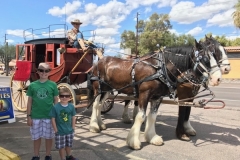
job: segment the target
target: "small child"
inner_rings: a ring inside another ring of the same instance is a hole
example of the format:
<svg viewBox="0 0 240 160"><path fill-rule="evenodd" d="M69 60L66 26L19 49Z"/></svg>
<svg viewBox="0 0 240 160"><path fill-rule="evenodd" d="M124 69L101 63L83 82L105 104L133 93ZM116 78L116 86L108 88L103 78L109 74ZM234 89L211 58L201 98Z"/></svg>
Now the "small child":
<svg viewBox="0 0 240 160"><path fill-rule="evenodd" d="M60 88L59 93L60 102L55 105L52 109L50 113L50 115L52 118L52 123L55 133L55 146L59 151L59 155L60 153L61 160L77 160L77 159L72 156L71 153L71 149L73 142L74 132L76 119L75 116L76 112L74 107L73 104L69 103L69 102L71 98L71 94L70 92L67 88L64 87ZM66 152L66 159L65 158L65 150Z"/></svg>

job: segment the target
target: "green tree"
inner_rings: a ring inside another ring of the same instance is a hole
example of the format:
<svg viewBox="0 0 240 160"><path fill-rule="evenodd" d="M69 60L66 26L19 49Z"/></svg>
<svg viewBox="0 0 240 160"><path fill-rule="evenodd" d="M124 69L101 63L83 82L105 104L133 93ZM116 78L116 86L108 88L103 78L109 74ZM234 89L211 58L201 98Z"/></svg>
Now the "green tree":
<svg viewBox="0 0 240 160"><path fill-rule="evenodd" d="M127 31L125 29L121 36L121 39L120 48L125 48L123 49L127 48L131 48L132 51L135 50L136 46L136 37L134 32L132 31Z"/></svg>
<svg viewBox="0 0 240 160"><path fill-rule="evenodd" d="M240 28L240 0L238 0L238 1L234 6L235 10L236 9L233 13L232 15L234 24L235 27Z"/></svg>
<svg viewBox="0 0 240 160"><path fill-rule="evenodd" d="M221 35L223 36L219 36L213 37L223 46L229 46L229 40L227 39L225 35Z"/></svg>
<svg viewBox="0 0 240 160"><path fill-rule="evenodd" d="M4 65L5 63L5 67L8 71L9 65L9 61L10 63L11 59L15 58L15 46L13 45L0 45L0 63L1 61ZM8 75L8 72L6 72L6 75Z"/></svg>
<svg viewBox="0 0 240 160"><path fill-rule="evenodd" d="M173 28L170 22L168 14L161 14L153 13L148 20L144 21L143 20L139 20L138 25L138 51L140 55L142 55L159 49L158 45L159 46L163 47L164 46L169 46L186 45L190 45L194 44L194 37L190 35L182 35L178 36L175 34L169 32L169 29ZM131 31L126 31L126 30L122 33L121 38L121 48L131 48L133 54L136 50L136 37L135 32Z"/></svg>
<svg viewBox="0 0 240 160"><path fill-rule="evenodd" d="M237 38L231 41L231 45L229 46L240 46L240 38Z"/></svg>

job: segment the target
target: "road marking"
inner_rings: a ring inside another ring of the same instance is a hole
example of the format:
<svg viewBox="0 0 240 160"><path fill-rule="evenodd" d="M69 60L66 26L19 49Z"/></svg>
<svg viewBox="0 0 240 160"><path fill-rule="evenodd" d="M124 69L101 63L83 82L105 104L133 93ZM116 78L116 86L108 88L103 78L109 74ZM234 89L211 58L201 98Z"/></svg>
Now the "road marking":
<svg viewBox="0 0 240 160"><path fill-rule="evenodd" d="M19 156L16 154L12 152L1 147L0 148L0 155L1 159L0 160L21 160Z"/></svg>

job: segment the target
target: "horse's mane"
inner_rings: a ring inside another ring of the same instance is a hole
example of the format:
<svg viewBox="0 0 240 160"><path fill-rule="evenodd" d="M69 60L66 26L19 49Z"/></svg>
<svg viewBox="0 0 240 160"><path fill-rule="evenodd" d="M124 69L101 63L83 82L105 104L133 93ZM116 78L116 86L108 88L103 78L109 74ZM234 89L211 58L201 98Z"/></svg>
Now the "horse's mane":
<svg viewBox="0 0 240 160"><path fill-rule="evenodd" d="M190 56L193 52L193 46L183 46L179 47L168 47L163 50L166 63L170 61L173 62L174 65L181 70L185 70L189 68L190 60Z"/></svg>

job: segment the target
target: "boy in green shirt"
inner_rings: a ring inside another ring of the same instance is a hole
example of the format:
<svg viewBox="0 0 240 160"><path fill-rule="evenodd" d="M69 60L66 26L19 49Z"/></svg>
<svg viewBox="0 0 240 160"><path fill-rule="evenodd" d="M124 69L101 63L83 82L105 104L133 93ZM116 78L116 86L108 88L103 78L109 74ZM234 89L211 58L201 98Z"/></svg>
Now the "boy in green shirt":
<svg viewBox="0 0 240 160"><path fill-rule="evenodd" d="M46 153L45 160L52 160L51 154L52 140L54 137L54 131L51 122L51 118L49 115L50 110L53 108L53 104L56 104L58 101L58 89L56 83L48 79L49 73L51 70L50 66L46 63L40 63L38 67L37 73L38 73L40 78L29 85L27 92L28 99L27 108L27 123L29 127L30 125L30 132L32 137L34 148L34 155L31 160L38 160L40 159L39 152L41 144L41 138L45 138L46 149Z"/></svg>
<svg viewBox="0 0 240 160"><path fill-rule="evenodd" d="M72 156L71 153L71 149L73 141L76 118L75 119L76 112L74 107L72 103L69 103L69 102L71 98L71 94L69 90L67 88L63 87L64 88L60 88L59 93L60 102L55 105L52 109L49 115L52 117L52 123L55 133L55 146L59 151L59 155L60 153L61 160L77 160L77 159ZM66 159L65 158L65 151L66 153Z"/></svg>

